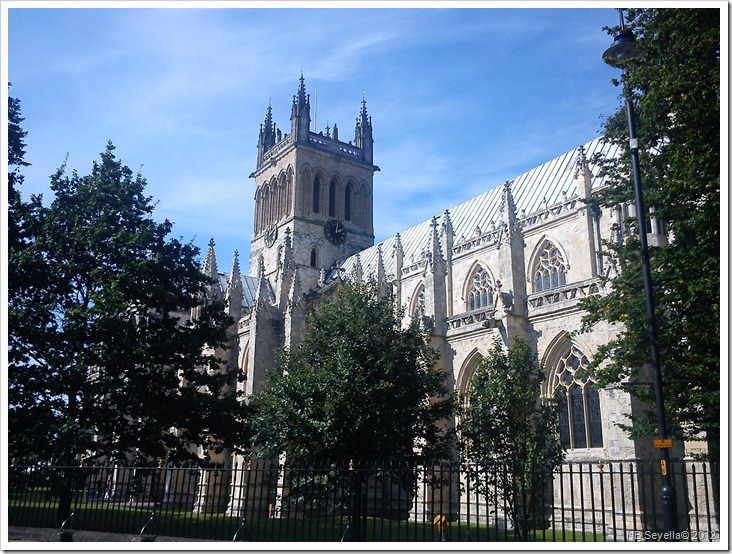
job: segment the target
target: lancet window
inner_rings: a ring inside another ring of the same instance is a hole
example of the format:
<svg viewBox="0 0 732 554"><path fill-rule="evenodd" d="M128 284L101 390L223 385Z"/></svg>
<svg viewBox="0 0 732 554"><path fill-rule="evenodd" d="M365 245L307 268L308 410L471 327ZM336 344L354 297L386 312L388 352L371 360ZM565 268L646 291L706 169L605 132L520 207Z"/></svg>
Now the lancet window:
<svg viewBox="0 0 732 554"><path fill-rule="evenodd" d="M315 177L313 184L312 206L312 210L315 214L320 212L320 194L321 182L319 177Z"/></svg>
<svg viewBox="0 0 732 554"><path fill-rule="evenodd" d="M335 217L336 213L336 181L331 181L329 188L329 194L328 213L329 217Z"/></svg>
<svg viewBox="0 0 732 554"><path fill-rule="evenodd" d="M350 221L351 219L351 203L352 187L349 183L345 188L344 205L344 216L345 220Z"/></svg>

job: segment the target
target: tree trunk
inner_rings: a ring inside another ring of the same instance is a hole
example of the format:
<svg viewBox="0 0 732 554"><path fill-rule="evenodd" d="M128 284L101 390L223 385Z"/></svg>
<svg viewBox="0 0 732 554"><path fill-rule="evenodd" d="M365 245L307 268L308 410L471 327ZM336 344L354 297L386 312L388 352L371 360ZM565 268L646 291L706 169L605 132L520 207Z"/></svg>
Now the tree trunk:
<svg viewBox="0 0 732 554"><path fill-rule="evenodd" d="M351 540L355 542L363 540L364 518L365 514L363 508L363 501L362 480L358 470L353 474L351 493Z"/></svg>
<svg viewBox="0 0 732 554"><path fill-rule="evenodd" d="M74 475L74 468L65 467L61 469L58 484L59 499L56 522L57 526L59 526L71 515L71 508L73 491Z"/></svg>

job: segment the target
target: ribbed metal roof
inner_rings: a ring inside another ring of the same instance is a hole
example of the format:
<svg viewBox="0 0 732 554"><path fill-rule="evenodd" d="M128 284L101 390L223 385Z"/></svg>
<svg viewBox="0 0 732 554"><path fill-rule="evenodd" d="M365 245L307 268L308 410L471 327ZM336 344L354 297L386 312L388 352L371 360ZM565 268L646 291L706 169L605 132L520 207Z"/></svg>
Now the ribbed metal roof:
<svg viewBox="0 0 732 554"><path fill-rule="evenodd" d="M574 178L575 168L579 154L583 151L593 176L598 173L591 162L593 155L602 151L605 156L616 154L617 147L603 143L602 137L598 137L573 150L559 156L514 178L511 187L518 218L522 219L553 205L577 196L576 184ZM349 273L354 269L358 257L365 277L376 275L379 248L381 249L384 268L388 277L393 279L395 271L395 249L398 237L403 247L403 262L405 267L422 258L430 243L430 232L432 217L426 220L359 253L345 260L342 267ZM501 183L497 183L484 193L447 210L453 228L455 244L479 234L488 232L500 220ZM593 190L603 186L603 179L595 177L593 181ZM445 220L445 213L435 215L441 230Z"/></svg>
<svg viewBox="0 0 732 554"><path fill-rule="evenodd" d="M249 307L253 305L257 287L258 279L252 276L243 275L241 276L242 284L242 305L245 307Z"/></svg>
<svg viewBox="0 0 732 554"><path fill-rule="evenodd" d="M242 289L242 303L243 307L249 307L253 305L255 297L258 281L257 277L245 275L241 275ZM224 294L227 289L229 273L218 272L218 280L221 293Z"/></svg>

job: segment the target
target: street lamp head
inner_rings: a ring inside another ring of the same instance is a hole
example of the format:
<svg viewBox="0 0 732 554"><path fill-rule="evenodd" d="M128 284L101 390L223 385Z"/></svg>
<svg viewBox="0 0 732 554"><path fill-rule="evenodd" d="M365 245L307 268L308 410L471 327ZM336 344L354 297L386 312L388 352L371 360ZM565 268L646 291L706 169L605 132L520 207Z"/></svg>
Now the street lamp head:
<svg viewBox="0 0 732 554"><path fill-rule="evenodd" d="M628 29L622 29L614 38L612 45L604 52L602 57L604 62L610 66L622 68L626 60L637 56L638 52L637 44L633 33Z"/></svg>

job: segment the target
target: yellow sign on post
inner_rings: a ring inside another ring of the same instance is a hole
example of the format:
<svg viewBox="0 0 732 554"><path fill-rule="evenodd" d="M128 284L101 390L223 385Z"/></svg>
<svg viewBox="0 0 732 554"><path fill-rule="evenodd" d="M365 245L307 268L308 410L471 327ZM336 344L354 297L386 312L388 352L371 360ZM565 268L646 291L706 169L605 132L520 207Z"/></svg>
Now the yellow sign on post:
<svg viewBox="0 0 732 554"><path fill-rule="evenodd" d="M446 515L438 514L433 518L433 523L438 540L443 542L447 540L446 537L446 531L448 527Z"/></svg>
<svg viewBox="0 0 732 554"><path fill-rule="evenodd" d="M658 439L654 440L654 447L658 449L668 449L672 447L672 440L670 439Z"/></svg>

